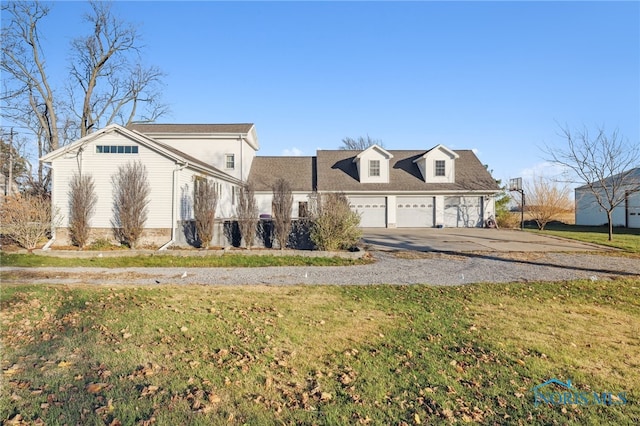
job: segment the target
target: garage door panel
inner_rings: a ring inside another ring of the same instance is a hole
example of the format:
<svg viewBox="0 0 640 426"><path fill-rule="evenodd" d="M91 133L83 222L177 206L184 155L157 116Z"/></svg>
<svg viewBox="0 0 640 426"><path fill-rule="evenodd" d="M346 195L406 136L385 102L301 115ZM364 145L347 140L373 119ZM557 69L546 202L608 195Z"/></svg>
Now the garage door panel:
<svg viewBox="0 0 640 426"><path fill-rule="evenodd" d="M445 197L444 221L445 227L477 227L482 225L483 210L482 201L482 197Z"/></svg>
<svg viewBox="0 0 640 426"><path fill-rule="evenodd" d="M434 227L434 202L433 197L397 197L396 206L396 227Z"/></svg>
<svg viewBox="0 0 640 426"><path fill-rule="evenodd" d="M352 210L357 212L361 218L360 227L386 227L386 197L349 197L350 206Z"/></svg>

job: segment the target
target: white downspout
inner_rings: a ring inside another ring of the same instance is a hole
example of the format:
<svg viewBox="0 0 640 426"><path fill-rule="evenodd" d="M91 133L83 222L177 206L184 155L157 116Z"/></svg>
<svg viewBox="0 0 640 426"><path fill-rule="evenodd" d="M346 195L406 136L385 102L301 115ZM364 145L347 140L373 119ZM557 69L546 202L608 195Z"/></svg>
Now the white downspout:
<svg viewBox="0 0 640 426"><path fill-rule="evenodd" d="M56 229L53 216L55 211L54 197L52 195L51 200L51 216L52 214L51 221L51 237L43 247L42 250L45 251L50 249L51 245L55 242L56 238ZM44 167L45 166L51 168L52 179L51 184L53 188L54 182L55 177L53 171L52 164L42 163ZM53 195L53 189L52 191Z"/></svg>
<svg viewBox="0 0 640 426"><path fill-rule="evenodd" d="M172 205L171 228L171 239L161 247L160 246L159 251L168 249L167 248L175 242L175 232L176 226L177 210L178 204L176 200L178 192L178 172L188 167L189 163L185 162L182 166L176 167L173 172L173 188Z"/></svg>

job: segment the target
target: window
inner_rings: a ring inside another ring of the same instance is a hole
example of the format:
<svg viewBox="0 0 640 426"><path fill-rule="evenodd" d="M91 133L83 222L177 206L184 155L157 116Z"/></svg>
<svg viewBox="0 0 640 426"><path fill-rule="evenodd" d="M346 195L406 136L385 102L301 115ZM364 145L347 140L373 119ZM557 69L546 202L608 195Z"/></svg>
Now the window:
<svg viewBox="0 0 640 426"><path fill-rule="evenodd" d="M445 171L445 161L443 160L436 160L435 163L435 176L446 176Z"/></svg>
<svg viewBox="0 0 640 426"><path fill-rule="evenodd" d="M233 154L226 154L225 157L225 168L228 169L234 169L235 167L235 155Z"/></svg>
<svg viewBox="0 0 640 426"><path fill-rule="evenodd" d="M372 177L379 177L380 175L380 160L370 160L369 163L369 176Z"/></svg>
<svg viewBox="0 0 640 426"><path fill-rule="evenodd" d="M106 145L96 145L96 153L100 153L125 154L138 154L138 145L112 145L114 146Z"/></svg>
<svg viewBox="0 0 640 426"><path fill-rule="evenodd" d="M232 205L235 205L236 203L236 188L235 186L231 186L231 201Z"/></svg>

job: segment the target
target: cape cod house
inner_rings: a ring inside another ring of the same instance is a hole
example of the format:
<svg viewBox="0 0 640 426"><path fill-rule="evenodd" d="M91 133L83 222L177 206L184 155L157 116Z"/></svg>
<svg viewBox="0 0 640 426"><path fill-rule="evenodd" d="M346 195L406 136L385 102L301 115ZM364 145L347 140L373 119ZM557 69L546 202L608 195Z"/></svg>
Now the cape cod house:
<svg viewBox="0 0 640 426"><path fill-rule="evenodd" d="M193 220L193 200L194 182L198 177L213 180L218 190L219 199L216 217L222 222L234 220L238 189L248 181L254 185L260 214L271 215L271 186L280 177L290 182L294 198L292 217L297 218L306 216L316 193L343 192L348 196L352 208L361 214L361 227L480 227L494 212L494 197L500 190L491 175L471 150L452 150L443 145L423 150L388 150L375 145L362 151L320 150L313 157L261 157L256 155L260 145L254 124L135 124L126 128L113 124L40 158L52 169L52 204L59 211L61 222L54 232L54 245L69 245L69 182L74 173L91 174L95 183L98 201L91 223L93 238L113 238L113 191L112 178L120 166L134 160L142 162L146 167L151 188L148 219L141 243L167 246L187 243L186 225ZM213 243L217 245L230 245L223 232L216 232Z"/></svg>

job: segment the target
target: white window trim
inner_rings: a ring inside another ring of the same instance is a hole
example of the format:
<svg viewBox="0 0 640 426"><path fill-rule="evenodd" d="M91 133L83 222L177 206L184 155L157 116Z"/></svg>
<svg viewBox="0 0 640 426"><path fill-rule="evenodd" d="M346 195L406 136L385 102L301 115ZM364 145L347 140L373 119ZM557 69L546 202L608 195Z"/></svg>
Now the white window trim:
<svg viewBox="0 0 640 426"><path fill-rule="evenodd" d="M235 170L235 154L231 153L227 153L226 155L225 153L225 169L228 170ZM229 167L229 160L231 160L233 164L233 167Z"/></svg>
<svg viewBox="0 0 640 426"><path fill-rule="evenodd" d="M380 177L381 175L381 161L377 159L372 159L374 160L369 160L368 165L369 178L370 177ZM377 163L377 174L373 174L372 172L373 168L372 166Z"/></svg>

